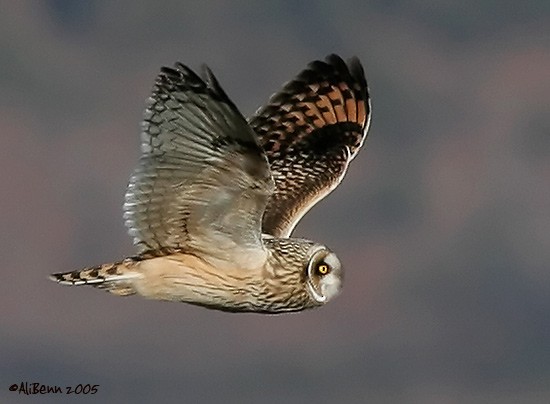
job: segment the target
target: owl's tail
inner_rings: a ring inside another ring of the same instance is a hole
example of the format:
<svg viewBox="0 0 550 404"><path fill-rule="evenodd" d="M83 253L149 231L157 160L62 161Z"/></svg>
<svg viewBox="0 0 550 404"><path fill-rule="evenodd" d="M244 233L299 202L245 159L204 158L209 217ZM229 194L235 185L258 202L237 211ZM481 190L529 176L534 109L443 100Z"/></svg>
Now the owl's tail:
<svg viewBox="0 0 550 404"><path fill-rule="evenodd" d="M63 285L74 286L80 286L87 285L106 290L114 294L121 296L125 296L137 293L132 286L131 280L140 276L138 272L132 269L135 263L133 259L129 258L122 261L90 267L75 271L62 273L57 273L50 275L49 279Z"/></svg>

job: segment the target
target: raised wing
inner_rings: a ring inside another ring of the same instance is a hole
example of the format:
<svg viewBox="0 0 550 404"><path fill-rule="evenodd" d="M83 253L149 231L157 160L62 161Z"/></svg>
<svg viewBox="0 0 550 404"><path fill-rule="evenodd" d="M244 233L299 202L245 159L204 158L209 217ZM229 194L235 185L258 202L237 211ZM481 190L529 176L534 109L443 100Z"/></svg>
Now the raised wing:
<svg viewBox="0 0 550 404"><path fill-rule="evenodd" d="M261 220L269 196L273 190L273 182L265 154L257 142L257 137L246 121L226 95L211 72L205 67L205 81L183 64L176 64L175 68L162 68L149 99L142 127L142 154L139 165L130 180L125 198L124 215L129 231L141 253L178 249L193 253L207 260L217 260L216 265L239 265L243 268L254 267L265 260L265 252L261 240Z"/></svg>
<svg viewBox="0 0 550 404"><path fill-rule="evenodd" d="M298 221L310 208L327 195L339 184L345 174L349 163L355 156L365 140L370 120L370 100L362 66L357 58L352 58L347 64L337 55L329 55L326 60L313 62L293 80L286 84L281 91L273 95L267 105L256 112L249 122L260 138L260 143L267 155L276 187L265 211L262 226L263 232L278 237L289 237Z"/></svg>

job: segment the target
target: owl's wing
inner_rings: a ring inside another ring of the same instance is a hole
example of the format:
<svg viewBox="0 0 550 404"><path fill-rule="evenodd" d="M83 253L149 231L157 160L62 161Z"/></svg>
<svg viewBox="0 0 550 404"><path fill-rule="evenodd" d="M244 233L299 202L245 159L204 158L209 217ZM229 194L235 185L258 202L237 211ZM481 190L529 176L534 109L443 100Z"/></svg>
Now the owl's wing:
<svg viewBox="0 0 550 404"><path fill-rule="evenodd" d="M294 79L286 84L282 90L272 96L268 104L256 112L248 121L260 138L260 143L267 155L276 187L275 191L268 203L263 219L262 232L278 237L289 237L298 221L310 208L327 195L340 183L350 162L360 149L367 135L371 111L369 94L362 66L357 58L352 58L347 64L337 55L329 55L325 61L314 61Z"/></svg>
<svg viewBox="0 0 550 404"><path fill-rule="evenodd" d="M244 268L253 267L264 261L266 256L261 239L261 220L269 196L273 190L273 181L265 154L259 145L255 133L221 88L212 73L205 67L204 80L183 64L176 64L175 68L162 68L149 99L142 126L141 156L139 165L131 177L125 198L124 211L125 222L141 253L179 249L195 254L207 260L216 260L217 266L226 263Z"/></svg>

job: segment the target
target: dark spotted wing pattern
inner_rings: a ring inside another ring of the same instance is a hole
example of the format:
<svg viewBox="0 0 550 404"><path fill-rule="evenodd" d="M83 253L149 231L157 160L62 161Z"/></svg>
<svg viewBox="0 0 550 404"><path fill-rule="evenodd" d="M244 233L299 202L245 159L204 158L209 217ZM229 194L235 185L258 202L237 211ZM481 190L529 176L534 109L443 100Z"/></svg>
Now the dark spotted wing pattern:
<svg viewBox="0 0 550 404"><path fill-rule="evenodd" d="M286 84L282 90L272 96L267 106L259 109L249 122L259 137L260 143L267 155L276 187L265 211L262 226L263 232L278 237L289 237L300 218L316 203L332 191L341 182L349 163L355 156L365 140L370 120L370 100L362 66L357 58L353 58L346 64L339 56L331 55L324 61L314 61L293 80Z"/></svg>
<svg viewBox="0 0 550 404"><path fill-rule="evenodd" d="M126 223L141 253L174 249L183 249L198 255L236 264L242 256L246 265L255 266L254 253L261 259L266 259L261 238L261 220L269 196L273 189L273 182L265 154L258 143L256 135L220 87L212 73L206 67L204 80L184 65L178 64L173 68L163 68L155 83L145 114L142 130L142 154L139 165L132 177L126 194L124 207Z"/></svg>

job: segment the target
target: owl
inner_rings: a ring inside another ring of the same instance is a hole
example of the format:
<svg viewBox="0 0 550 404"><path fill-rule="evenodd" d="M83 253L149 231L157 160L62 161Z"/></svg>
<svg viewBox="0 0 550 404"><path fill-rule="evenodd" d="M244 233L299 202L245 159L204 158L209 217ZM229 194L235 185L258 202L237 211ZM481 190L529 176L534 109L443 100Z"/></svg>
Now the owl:
<svg viewBox="0 0 550 404"><path fill-rule="evenodd" d="M270 98L268 103L247 120L228 97L209 68L203 67L202 78L184 64L161 68L145 110L141 133L141 156L127 188L124 206L125 223L138 251L136 255L119 261L70 272L53 274L50 278L59 284L75 286L88 285L122 296L137 294L145 298L188 303L231 312L284 313L319 307L333 299L342 289L343 267L336 254L324 244L290 236L302 216L340 183L350 162L357 154L366 139L371 113L370 99L362 66L356 57L346 62L336 55L330 55L323 61L314 61Z"/></svg>

